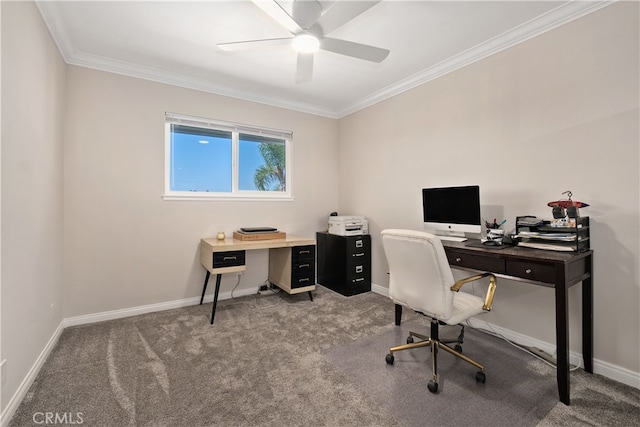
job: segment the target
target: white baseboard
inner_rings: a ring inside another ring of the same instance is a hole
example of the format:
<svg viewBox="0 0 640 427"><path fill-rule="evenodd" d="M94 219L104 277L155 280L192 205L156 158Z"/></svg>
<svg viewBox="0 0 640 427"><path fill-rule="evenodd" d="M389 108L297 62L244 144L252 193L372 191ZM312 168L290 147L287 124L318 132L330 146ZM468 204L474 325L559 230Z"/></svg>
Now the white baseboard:
<svg viewBox="0 0 640 427"><path fill-rule="evenodd" d="M62 320L50 338L42 351L16 391L0 416L0 426L6 426L15 413L38 374L57 342L64 328L64 320Z"/></svg>
<svg viewBox="0 0 640 427"><path fill-rule="evenodd" d="M549 343L487 322L482 319L476 318L472 318L469 322L471 327L490 330L502 336L508 340L519 345L536 347L551 355L555 355L555 343ZM599 374L606 377L627 385L640 389L640 373L600 360L594 358L593 363L593 367L594 373ZM581 353L570 351L570 361L573 365L583 367L583 358ZM388 288L372 284L372 291L388 297Z"/></svg>
<svg viewBox="0 0 640 427"><path fill-rule="evenodd" d="M193 297L166 302L115 310L92 314L72 317L64 319L64 327L74 326L134 316L147 313L155 312L196 305L200 303L200 297ZM224 292L219 294L218 301L244 296L258 294L259 287L241 289L233 292ZM211 303L213 300L213 295L206 295L204 299L204 303Z"/></svg>

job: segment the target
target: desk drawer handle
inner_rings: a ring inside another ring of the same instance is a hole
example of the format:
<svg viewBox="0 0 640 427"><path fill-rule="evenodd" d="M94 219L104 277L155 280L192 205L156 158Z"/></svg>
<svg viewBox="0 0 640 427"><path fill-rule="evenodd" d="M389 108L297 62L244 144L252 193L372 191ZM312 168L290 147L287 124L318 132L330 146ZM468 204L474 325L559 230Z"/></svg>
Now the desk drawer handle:
<svg viewBox="0 0 640 427"><path fill-rule="evenodd" d="M300 263L299 268L306 268L310 267L310 264L301 264Z"/></svg>
<svg viewBox="0 0 640 427"><path fill-rule="evenodd" d="M362 253L354 253L353 256L356 257L364 256L366 254Z"/></svg>
<svg viewBox="0 0 640 427"><path fill-rule="evenodd" d="M235 256L227 256L223 257L223 260L235 260L238 258Z"/></svg>
<svg viewBox="0 0 640 427"><path fill-rule="evenodd" d="M364 278L357 278L353 280L353 282L357 282L364 281Z"/></svg>
<svg viewBox="0 0 640 427"><path fill-rule="evenodd" d="M303 278L298 280L299 283L304 282L308 282L311 280L308 278Z"/></svg>
<svg viewBox="0 0 640 427"><path fill-rule="evenodd" d="M308 250L303 250L299 251L299 254L308 254L311 252Z"/></svg>
<svg viewBox="0 0 640 427"><path fill-rule="evenodd" d="M457 262L461 262L463 260L459 257L458 257L454 260Z"/></svg>
<svg viewBox="0 0 640 427"><path fill-rule="evenodd" d="M526 275L527 274L529 274L533 271L532 270L528 268L528 269L525 270Z"/></svg>
<svg viewBox="0 0 640 427"><path fill-rule="evenodd" d="M355 271L356 273L360 273L363 272L363 266L356 266Z"/></svg>

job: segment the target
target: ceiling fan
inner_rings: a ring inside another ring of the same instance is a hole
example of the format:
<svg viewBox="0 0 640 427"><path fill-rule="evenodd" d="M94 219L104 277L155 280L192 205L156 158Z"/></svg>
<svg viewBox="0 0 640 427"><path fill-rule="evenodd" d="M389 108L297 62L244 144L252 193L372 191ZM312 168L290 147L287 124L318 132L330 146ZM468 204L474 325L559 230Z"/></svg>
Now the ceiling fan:
<svg viewBox="0 0 640 427"><path fill-rule="evenodd" d="M377 4L381 0L369 1L338 1L325 10L318 0L294 0L291 5L291 14L277 1L251 0L261 9L291 33L291 37L242 41L216 44L218 48L227 51L250 49L266 46L281 45L291 45L297 53L297 61L296 82L300 83L310 81L313 73L313 64L314 52L320 49L364 60L380 63L388 56L389 50L372 46L325 36Z"/></svg>

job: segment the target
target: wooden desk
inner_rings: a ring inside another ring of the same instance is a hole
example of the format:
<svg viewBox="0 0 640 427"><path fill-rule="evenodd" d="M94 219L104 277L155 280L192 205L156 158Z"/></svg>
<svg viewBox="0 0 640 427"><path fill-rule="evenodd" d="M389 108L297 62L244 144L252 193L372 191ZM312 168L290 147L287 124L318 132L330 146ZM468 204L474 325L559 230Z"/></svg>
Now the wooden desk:
<svg viewBox="0 0 640 427"><path fill-rule="evenodd" d="M289 235L283 239L261 240L251 241L228 238L224 240L218 240L214 238L201 239L200 248L200 260L206 272L200 304L202 305L210 274L216 274L216 284L210 324L214 323L215 312L220 288L221 274L246 271L245 256L245 251L250 250L269 249L269 281L288 293L293 294L308 292L310 299L314 300L311 291L315 290L315 239Z"/></svg>
<svg viewBox="0 0 640 427"><path fill-rule="evenodd" d="M521 247L509 247L501 249L494 249L489 246L477 247L467 245L475 241L471 240L465 242L442 241L450 266L474 272L484 271L493 273L498 277L518 281L523 281L537 285L553 288L555 292L557 362L557 380L560 402L570 405L569 340L568 309L568 288L582 281L582 349L585 371L593 374L593 286L592 279L593 251L589 250L581 253L550 251Z"/></svg>

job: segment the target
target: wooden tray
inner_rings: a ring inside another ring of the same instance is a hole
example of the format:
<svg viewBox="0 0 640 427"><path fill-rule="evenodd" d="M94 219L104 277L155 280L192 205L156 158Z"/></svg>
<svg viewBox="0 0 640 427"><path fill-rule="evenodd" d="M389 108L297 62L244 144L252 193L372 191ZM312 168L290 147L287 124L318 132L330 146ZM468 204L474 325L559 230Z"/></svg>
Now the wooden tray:
<svg viewBox="0 0 640 427"><path fill-rule="evenodd" d="M252 233L241 233L234 230L233 237L235 239L245 241L267 240L278 239L282 239L286 238L286 232Z"/></svg>

